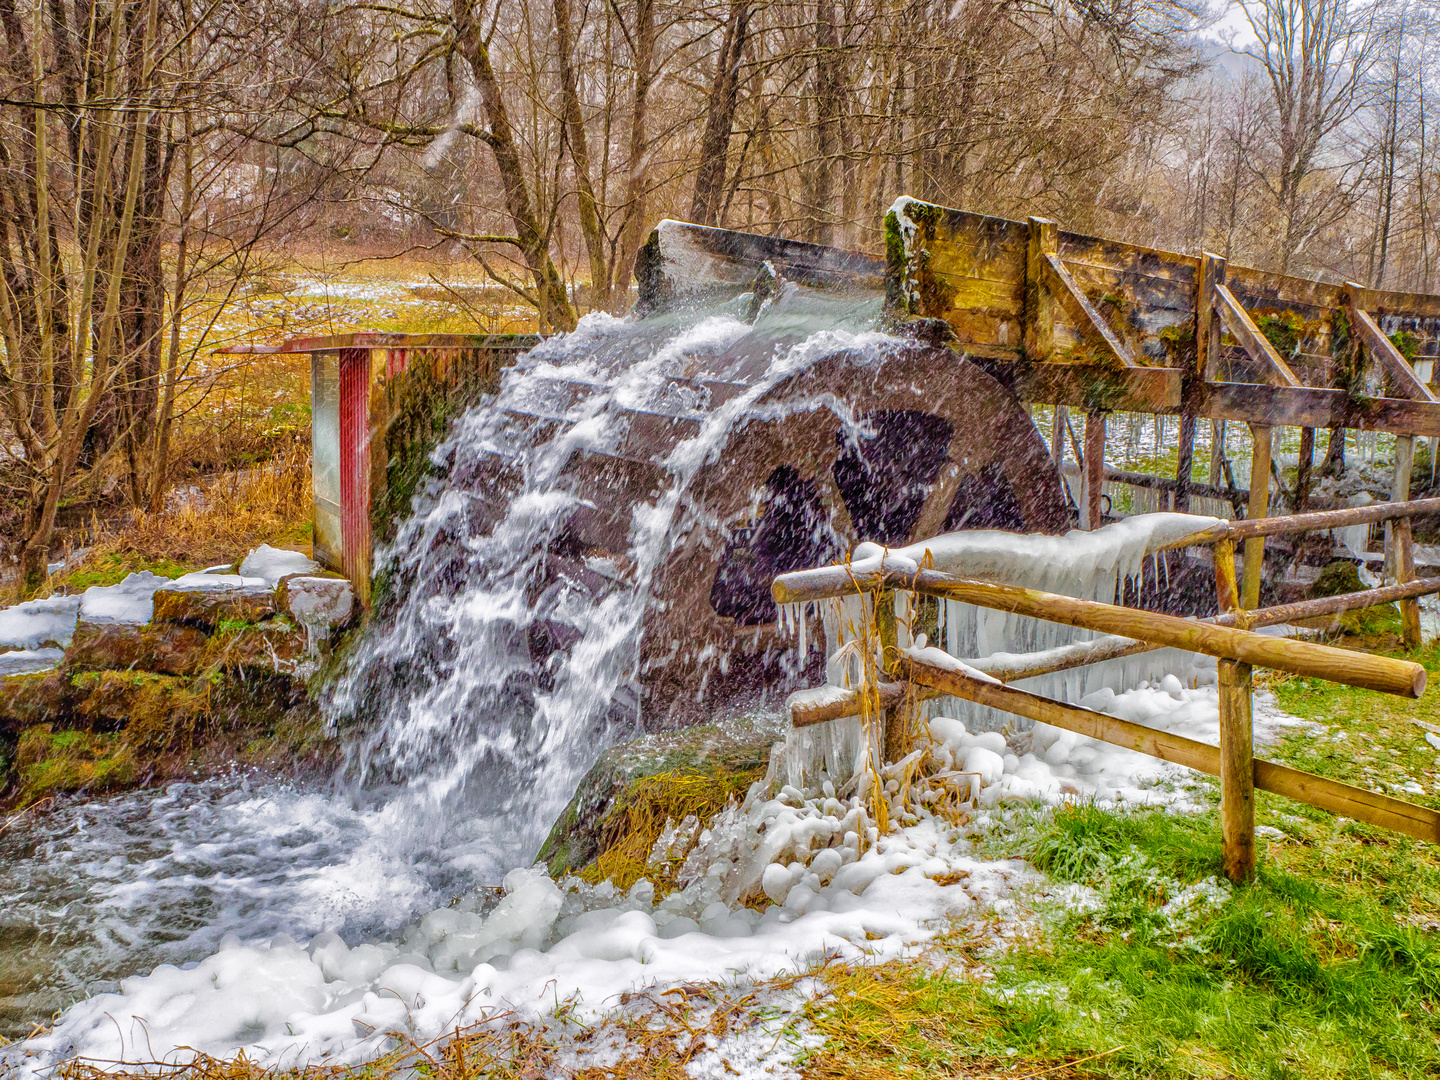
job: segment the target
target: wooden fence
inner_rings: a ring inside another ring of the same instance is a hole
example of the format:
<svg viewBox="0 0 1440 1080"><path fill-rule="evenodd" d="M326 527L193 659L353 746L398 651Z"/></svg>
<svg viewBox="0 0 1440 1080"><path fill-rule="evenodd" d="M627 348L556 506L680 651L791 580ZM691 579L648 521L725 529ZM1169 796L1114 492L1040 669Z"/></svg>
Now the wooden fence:
<svg viewBox="0 0 1440 1080"><path fill-rule="evenodd" d="M1248 878L1254 872L1254 789L1258 787L1348 817L1440 844L1440 812L1254 757L1252 725L1252 668L1258 666L1411 698L1421 697L1426 685L1426 670L1418 663L1253 632L1259 628L1386 603L1398 603L1406 642L1419 641L1418 596L1440 592L1440 578L1413 579L1409 517L1440 512L1440 498L1288 516L1211 524L1164 547L1208 546L1213 550L1219 616L1205 620L1188 619L996 583L966 579L943 571L880 562L874 569L839 565L782 574L772 584L776 603L791 604L873 593L881 654L877 682L809 701L801 694L791 705L791 721L797 728L883 708L887 715L884 757L893 762L906 752L907 706L914 701L944 695L959 697L1220 777L1224 870L1233 881ZM1005 684L1169 646L1217 658L1219 679L1219 746L1214 746L1021 690ZM1236 547L1245 544L1244 566L1258 566L1265 536L1342 527L1388 521L1396 538L1393 585L1257 610L1236 578ZM895 591L967 603L1093 631L1103 636L1025 659L1007 657L1003 664L968 660L965 666L939 662L933 651L901 647L895 616Z"/></svg>

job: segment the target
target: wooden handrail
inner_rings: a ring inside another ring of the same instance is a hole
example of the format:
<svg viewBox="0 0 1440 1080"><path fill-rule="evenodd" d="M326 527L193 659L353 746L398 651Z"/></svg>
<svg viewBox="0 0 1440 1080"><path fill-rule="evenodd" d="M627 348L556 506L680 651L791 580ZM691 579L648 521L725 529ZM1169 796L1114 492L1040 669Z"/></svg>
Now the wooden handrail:
<svg viewBox="0 0 1440 1080"><path fill-rule="evenodd" d="M908 652L899 661L900 674L907 681L988 706L1215 775L1221 774L1221 751L1218 747L1006 686L981 680L964 672L928 663ZM1440 844L1440 812L1271 762L1253 761L1253 785L1335 813Z"/></svg>
<svg viewBox="0 0 1440 1080"><path fill-rule="evenodd" d="M882 589L901 589L1095 631L1139 639L1155 644L1417 699L1426 687L1426 671L1420 664L1254 633L1244 630L1024 588L967 579L932 570L881 569L857 574L844 565L782 575L773 580L772 594L777 603L794 603Z"/></svg>

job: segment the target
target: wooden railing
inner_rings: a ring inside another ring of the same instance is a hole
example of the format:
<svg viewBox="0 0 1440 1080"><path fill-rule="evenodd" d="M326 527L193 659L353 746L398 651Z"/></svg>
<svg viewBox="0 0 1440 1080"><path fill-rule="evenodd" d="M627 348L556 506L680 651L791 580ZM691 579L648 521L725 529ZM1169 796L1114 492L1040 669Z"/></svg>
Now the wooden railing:
<svg viewBox="0 0 1440 1080"><path fill-rule="evenodd" d="M1233 881L1247 878L1254 872L1254 788L1267 790L1352 818L1440 844L1440 812L1253 756L1252 668L1259 666L1410 698L1422 696L1427 671L1415 662L1256 633L1255 629L1386 603L1399 603L1406 644L1419 644L1418 596L1440 592L1440 578L1413 580L1409 520L1412 515L1440 512L1440 498L1209 525L1157 549L1208 546L1213 550L1219 615L1203 621L956 576L899 560L829 566L781 575L774 580L771 593L778 604L792 604L873 593L880 657L874 684L812 698L796 694L790 705L792 724L801 727L862 713L868 708L886 710L885 759L896 760L904 751L905 710L915 701L948 694L1219 776L1224 870ZM1214 746L1021 690L1005 684L1169 646L1217 658L1219 679L1219 746ZM1245 569L1258 564L1265 536L1391 521L1396 540L1395 585L1256 610L1245 607L1236 574L1235 546L1245 544ZM895 615L896 591L962 602L1094 631L1104 636L1032 656L954 663L933 650L901 646Z"/></svg>

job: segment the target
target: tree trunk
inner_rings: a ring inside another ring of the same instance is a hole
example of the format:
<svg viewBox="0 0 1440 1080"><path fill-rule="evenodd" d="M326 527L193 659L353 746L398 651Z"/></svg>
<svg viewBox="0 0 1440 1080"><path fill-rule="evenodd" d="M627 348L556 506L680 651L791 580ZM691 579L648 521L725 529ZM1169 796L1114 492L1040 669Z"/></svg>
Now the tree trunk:
<svg viewBox="0 0 1440 1080"><path fill-rule="evenodd" d="M580 226L589 261L592 294L590 307L605 310L609 305L609 279L604 248L604 237L591 178L591 167L574 63L570 17L569 0L552 0L556 32L566 138L575 172Z"/></svg>
<svg viewBox="0 0 1440 1080"><path fill-rule="evenodd" d="M725 185L727 153L738 102L740 60L747 41L749 21L751 15L750 0L732 0L721 45L719 50L706 112L706 123L699 150L690 218L697 224L717 225Z"/></svg>

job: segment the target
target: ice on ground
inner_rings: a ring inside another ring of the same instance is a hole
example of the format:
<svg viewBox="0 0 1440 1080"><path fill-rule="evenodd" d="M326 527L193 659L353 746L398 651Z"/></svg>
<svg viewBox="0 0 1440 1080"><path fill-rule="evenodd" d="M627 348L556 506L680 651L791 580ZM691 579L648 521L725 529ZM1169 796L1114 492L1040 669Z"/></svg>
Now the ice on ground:
<svg viewBox="0 0 1440 1080"><path fill-rule="evenodd" d="M0 677L48 670L58 666L64 655L63 648L43 648L36 650L19 650L0 653Z"/></svg>
<svg viewBox="0 0 1440 1080"><path fill-rule="evenodd" d="M80 598L61 596L29 601L0 610L0 647L24 650L34 650L67 646L72 639L80 607Z"/></svg>
<svg viewBox="0 0 1440 1080"><path fill-rule="evenodd" d="M317 569L319 564L300 552L275 548L263 543L247 555L238 568L241 577L261 578L271 585L276 585L282 577L290 574L309 573Z"/></svg>
<svg viewBox="0 0 1440 1080"><path fill-rule="evenodd" d="M170 579L145 571L130 574L121 582L112 586L92 586L82 594L80 617L89 623L148 623L153 615L153 594L157 589L170 585Z"/></svg>
<svg viewBox="0 0 1440 1080"><path fill-rule="evenodd" d="M184 1061L194 1050L228 1058L240 1051L270 1067L362 1061L383 1053L397 1037L429 1040L455 1028L503 1018L547 1016L564 1002L581 1021L618 1007L625 991L711 980L764 979L808 969L825 959L864 961L897 957L962 916L1036 876L1020 863L973 861L945 823L930 821L887 837L854 863L852 879L813 889L803 905L772 906L764 915L745 907L696 910L686 901L654 903L646 881L622 896L569 879L564 890L538 869L513 870L506 878L507 897L487 915L479 914L476 898L426 915L398 941L348 945L335 934L323 934L303 945L282 936L265 943L233 943L191 968L163 965L147 976L122 980L120 993L99 995L70 1008L50 1032L6 1052L21 1075L35 1075L68 1055L104 1062ZM726 1060L764 1059L753 1046L717 1044L696 1075L709 1075Z"/></svg>
<svg viewBox="0 0 1440 1080"><path fill-rule="evenodd" d="M561 1006L584 1023L619 1007L626 992L710 981L761 980L808 970L823 960L869 962L911 954L959 918L1004 946L985 919L1007 909L1019 887L1044 889L1043 879L1021 861L977 859L967 836L991 824L1000 806L1092 798L1105 805L1166 804L1183 811L1202 805L1183 768L1041 725L1025 732L971 731L955 718L935 717L910 756L878 772L891 831L883 834L861 785L796 788L774 774L709 822L671 822L651 851L651 871L673 875L680 886L661 899L643 878L626 893L569 879L557 884L537 868L512 870L498 905L480 893L422 916L398 937L351 945L329 932L302 944L282 935L265 941L231 941L194 966L165 965L68 1009L51 1031L0 1054L24 1076L34 1076L70 1055L107 1062L178 1061L195 1051L228 1058L239 1052L272 1068L363 1061L386 1051L398 1037L426 1041L461 1027L511 1017L544 1019ZM1185 687L1172 677L1126 693L1095 693L1084 705L1213 743L1219 728L1215 687ZM1256 739L1266 742L1297 722L1260 693L1256 701ZM697 1076L723 1061L784 1065L783 1058L748 1058L750 1042L719 1040Z"/></svg>

